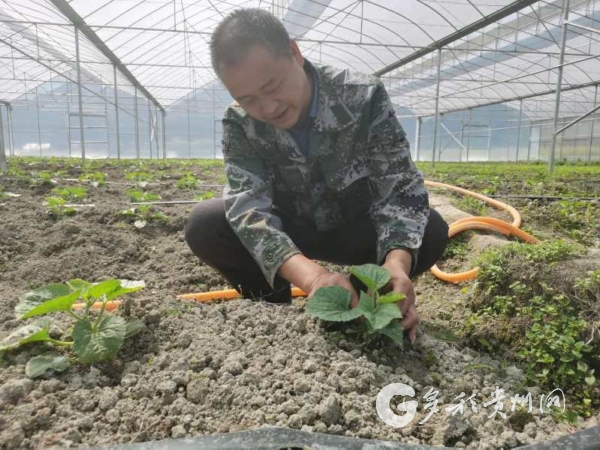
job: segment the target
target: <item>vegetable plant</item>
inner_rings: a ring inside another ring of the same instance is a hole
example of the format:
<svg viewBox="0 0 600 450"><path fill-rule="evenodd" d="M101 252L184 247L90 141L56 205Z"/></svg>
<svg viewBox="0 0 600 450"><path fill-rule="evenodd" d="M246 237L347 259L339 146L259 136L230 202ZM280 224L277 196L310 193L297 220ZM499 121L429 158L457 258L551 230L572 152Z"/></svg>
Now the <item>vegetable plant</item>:
<svg viewBox="0 0 600 450"><path fill-rule="evenodd" d="M195 175L191 172L185 172L182 176L177 182L176 186L180 189L195 189L200 181L194 176Z"/></svg>
<svg viewBox="0 0 600 450"><path fill-rule="evenodd" d="M138 205L138 206L124 210L122 210L120 214L122 219L133 224L136 228L141 229L145 227L150 223L160 221L168 221L167 217L162 213L156 210L150 205Z"/></svg>
<svg viewBox="0 0 600 450"><path fill-rule="evenodd" d="M90 182L93 187L97 187L105 185L106 181L106 177L104 173L100 172L90 172L84 174L77 178L82 181L86 181Z"/></svg>
<svg viewBox="0 0 600 450"><path fill-rule="evenodd" d="M34 342L46 342L57 346L71 349L77 360L83 363L96 363L113 358L119 351L125 339L142 330L145 326L139 321L126 322L122 317L106 313L107 304L116 298L143 288L144 282L111 279L97 283L91 283L77 278L64 284L56 283L44 286L24 294L15 308L16 317L21 320L42 316L57 312L66 312L76 321L71 330L72 340L63 341L52 338L49 333L53 322L47 316L14 331L0 342L0 352L6 352ZM32 378L43 374L49 369L63 371L69 366L69 358L56 352L49 352L30 359L26 367L26 374ZM92 316L91 311L97 301L102 304L96 317ZM81 301L82 313L73 312L73 305Z"/></svg>
<svg viewBox="0 0 600 450"><path fill-rule="evenodd" d="M126 174L125 179L135 183L141 187L146 187L150 181L154 181L155 177L150 173L142 171L131 171Z"/></svg>
<svg viewBox="0 0 600 450"><path fill-rule="evenodd" d="M145 192L141 189L128 189L127 192L132 202L143 202L156 201L161 200L161 196L157 194L153 194L151 193Z"/></svg>
<svg viewBox="0 0 600 450"><path fill-rule="evenodd" d="M402 326L396 319L402 319L402 313L396 302L405 299L405 294L392 292L380 295L379 290L389 283L391 276L389 271L382 267L372 264L351 267L350 272L367 287L368 292L360 292L360 299L357 307L350 309L351 293L341 286L324 287L317 290L306 306L306 313L325 321L344 322L353 320L361 317L365 317L364 323L369 334L376 333L384 334L399 344L403 343L404 334Z"/></svg>
<svg viewBox="0 0 600 450"><path fill-rule="evenodd" d="M67 202L65 199L61 197L50 196L45 198L48 208L48 214L53 218L60 218L64 216L70 216L76 214L76 209L70 206L64 206Z"/></svg>
<svg viewBox="0 0 600 450"><path fill-rule="evenodd" d="M206 191L208 192L203 192L205 193L195 195L194 200L202 201L207 200L214 198L215 194L211 191Z"/></svg>
<svg viewBox="0 0 600 450"><path fill-rule="evenodd" d="M62 188L56 188L52 191L55 196L62 198L66 201L80 200L81 199L86 198L87 194L87 189L83 187L66 187Z"/></svg>

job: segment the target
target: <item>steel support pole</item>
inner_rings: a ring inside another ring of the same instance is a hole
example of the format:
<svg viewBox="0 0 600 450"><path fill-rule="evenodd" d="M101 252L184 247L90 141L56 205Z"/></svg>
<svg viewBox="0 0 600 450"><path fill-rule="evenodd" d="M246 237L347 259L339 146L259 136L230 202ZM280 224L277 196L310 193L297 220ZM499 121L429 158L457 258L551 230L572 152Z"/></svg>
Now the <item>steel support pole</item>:
<svg viewBox="0 0 600 450"><path fill-rule="evenodd" d="M561 43L557 81L553 128L556 133L558 125L560 109L561 93L563 77L563 66L565 57L565 53L567 38L569 13L570 11L570 0L565 0L563 12L562 36ZM555 133L552 138L551 151L550 150L548 170L552 174L554 167L554 163L556 148L556 142L557 136Z"/></svg>
<svg viewBox="0 0 600 450"><path fill-rule="evenodd" d="M161 111L162 123L162 129L163 155L163 159L166 159L166 123L165 118L166 120L166 114L164 110Z"/></svg>
<svg viewBox="0 0 600 450"><path fill-rule="evenodd" d="M533 128L531 123L531 119L530 118L529 135L528 144L527 155L527 159L528 163L530 161L531 149L531 140L532 130Z"/></svg>
<svg viewBox="0 0 600 450"><path fill-rule="evenodd" d="M40 114L39 92L38 86L36 86L36 105L37 125L38 143L39 147L40 157L42 157L42 142L41 135Z"/></svg>
<svg viewBox="0 0 600 450"><path fill-rule="evenodd" d="M469 109L469 116L468 123L469 129L467 139L466 161L467 162L469 162L469 156L471 140L471 133L472 109Z"/></svg>
<svg viewBox="0 0 600 450"><path fill-rule="evenodd" d="M437 74L436 87L435 107L434 124L433 136L432 167L435 167L435 162L437 143L438 126L439 118L439 102L440 84L441 70L442 50L438 48Z"/></svg>
<svg viewBox="0 0 600 450"><path fill-rule="evenodd" d="M519 160L520 141L521 137L522 116L523 108L523 100L521 100L520 103L519 113L518 130L517 137L516 156L515 161L518 162Z"/></svg>
<svg viewBox="0 0 600 450"><path fill-rule="evenodd" d="M5 173L8 171L5 149L4 131L2 114L0 112L0 172Z"/></svg>
<svg viewBox="0 0 600 450"><path fill-rule="evenodd" d="M81 71L80 62L79 33L79 30L75 27L76 60L77 78L78 97L79 113L80 139L80 144L82 155L82 164L86 163L85 162L85 147L84 124L83 108L82 89Z"/></svg>
<svg viewBox="0 0 600 450"><path fill-rule="evenodd" d="M188 92L187 101L187 125L188 145L188 159L192 158L191 157L191 133L190 112L190 97Z"/></svg>
<svg viewBox="0 0 600 450"><path fill-rule="evenodd" d="M422 120L420 116L419 118L418 116L416 124L415 139L415 161L417 161L418 162L420 154L420 150L421 130L421 124Z"/></svg>
<svg viewBox="0 0 600 450"><path fill-rule="evenodd" d="M140 157L140 153L139 130L139 118L137 92L137 86L133 86L135 87L134 92L134 97L135 119L135 135L136 153L136 157L139 161Z"/></svg>
<svg viewBox="0 0 600 450"><path fill-rule="evenodd" d="M152 138L152 115L151 110L150 103L148 100L148 131L149 131L148 135L149 141L150 159L154 158L152 153L153 151Z"/></svg>
<svg viewBox="0 0 600 450"><path fill-rule="evenodd" d="M444 114L442 113L441 112L438 126L440 137L439 135L438 142L438 146L439 150L437 153L438 158L438 162L441 162L441 155L445 147L443 147L443 131L441 131L445 128L443 124L443 120Z"/></svg>
<svg viewBox="0 0 600 450"><path fill-rule="evenodd" d="M118 95L117 72L116 65L113 65L114 90L115 106L115 118L116 132L117 154L117 158L119 159L121 158L120 137L120 125L119 116Z"/></svg>
<svg viewBox="0 0 600 450"><path fill-rule="evenodd" d="M590 163L591 162L593 143L594 136L595 118L593 114L592 117L590 136L588 150L588 163ZM596 108L597 104L598 85L597 84L595 88L594 101L594 108Z"/></svg>
<svg viewBox="0 0 600 450"><path fill-rule="evenodd" d="M8 104L6 105L7 109L8 131L9 146L10 156L14 156L14 138L13 134L12 117L12 105Z"/></svg>

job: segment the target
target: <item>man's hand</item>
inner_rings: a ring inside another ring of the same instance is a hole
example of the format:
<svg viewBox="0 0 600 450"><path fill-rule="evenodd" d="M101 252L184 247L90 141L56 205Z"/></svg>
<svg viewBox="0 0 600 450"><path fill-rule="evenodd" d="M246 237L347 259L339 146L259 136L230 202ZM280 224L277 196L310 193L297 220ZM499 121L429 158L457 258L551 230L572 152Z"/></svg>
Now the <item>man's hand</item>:
<svg viewBox="0 0 600 450"><path fill-rule="evenodd" d="M307 291L309 300L313 296L318 289L322 287L335 286L340 286L351 292L351 308L358 306L359 298L358 294L352 285L347 275L338 273L328 272L324 272L315 278L312 283L309 291Z"/></svg>
<svg viewBox="0 0 600 450"><path fill-rule="evenodd" d="M408 336L411 343L416 339L417 327L419 320L416 308L416 297L413 284L409 277L412 260L412 255L407 250L397 249L389 252L383 265L391 274L390 286L393 292L402 293L407 297L398 303L403 315L402 324L404 328L408 333Z"/></svg>

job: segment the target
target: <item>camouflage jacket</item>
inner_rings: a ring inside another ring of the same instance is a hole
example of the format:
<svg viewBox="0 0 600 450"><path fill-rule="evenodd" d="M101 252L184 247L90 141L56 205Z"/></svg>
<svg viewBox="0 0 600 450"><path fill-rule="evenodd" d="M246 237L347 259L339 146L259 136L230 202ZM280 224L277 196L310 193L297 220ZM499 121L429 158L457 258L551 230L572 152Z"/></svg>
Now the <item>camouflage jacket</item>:
<svg viewBox="0 0 600 450"><path fill-rule="evenodd" d="M257 262L272 287L279 267L286 259L300 252L292 240L282 229L281 215L311 221L320 230L329 230L343 225L361 214L370 214L377 232L377 262L382 263L390 250L400 248L411 249L415 261L428 218L428 197L421 174L413 164L405 134L395 115L395 111L382 82L376 77L333 68L314 65L319 83L318 114L309 126L310 153L306 158L289 132L253 119L236 103L227 108L223 122L223 151L227 181L224 198L227 220L238 237Z"/></svg>

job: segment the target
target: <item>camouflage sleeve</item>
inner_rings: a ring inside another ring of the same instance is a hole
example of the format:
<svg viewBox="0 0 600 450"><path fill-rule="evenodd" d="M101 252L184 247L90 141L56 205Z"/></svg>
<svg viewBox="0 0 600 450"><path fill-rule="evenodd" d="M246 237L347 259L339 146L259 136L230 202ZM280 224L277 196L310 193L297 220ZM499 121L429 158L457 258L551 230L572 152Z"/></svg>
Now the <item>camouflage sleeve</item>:
<svg viewBox="0 0 600 450"><path fill-rule="evenodd" d="M378 235L377 250L378 263L382 264L388 252L393 249L402 248L409 250L413 256L413 271L429 215L429 204L422 174L417 169L412 160L406 135L396 117L394 108L382 82L377 82L370 105L370 118L368 142L370 158L370 182L373 199L370 213Z"/></svg>
<svg viewBox="0 0 600 450"><path fill-rule="evenodd" d="M245 247L257 262L268 282L273 288L276 273L285 260L300 252L288 235L283 232L281 219L272 212L272 189L271 178L263 162L251 146L241 126L234 121L224 118L223 123L223 151L227 181L224 193L224 198L226 217L228 222Z"/></svg>

